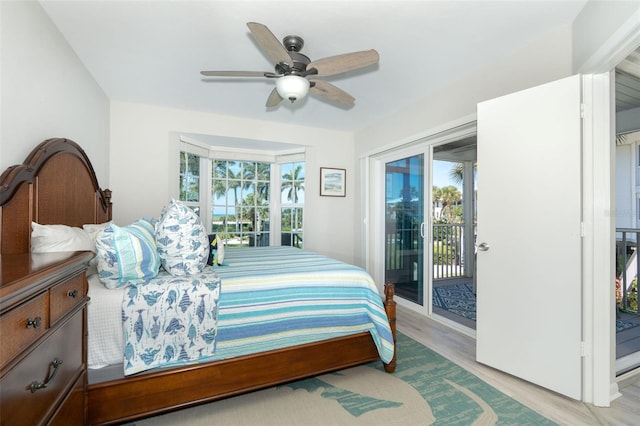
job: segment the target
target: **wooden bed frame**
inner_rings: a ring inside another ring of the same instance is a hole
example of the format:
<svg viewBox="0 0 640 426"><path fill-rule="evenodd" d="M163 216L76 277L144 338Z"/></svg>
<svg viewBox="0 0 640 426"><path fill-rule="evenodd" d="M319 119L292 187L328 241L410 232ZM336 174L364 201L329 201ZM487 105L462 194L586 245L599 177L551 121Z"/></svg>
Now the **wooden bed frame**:
<svg viewBox="0 0 640 426"><path fill-rule="evenodd" d="M115 424L232 396L307 377L379 360L378 352L369 333L360 334L225 360L170 369L161 369L121 379L92 384L88 387L88 424ZM30 253L31 221L43 224L63 224L80 227L84 224L105 222L112 219L111 191L100 189L92 166L85 152L73 141L66 139L48 139L37 146L26 159L24 164L10 167L0 177L0 253ZM384 303L395 341L396 336L394 290L393 284L386 284ZM393 372L396 364L395 354L393 360L385 366L386 371Z"/></svg>

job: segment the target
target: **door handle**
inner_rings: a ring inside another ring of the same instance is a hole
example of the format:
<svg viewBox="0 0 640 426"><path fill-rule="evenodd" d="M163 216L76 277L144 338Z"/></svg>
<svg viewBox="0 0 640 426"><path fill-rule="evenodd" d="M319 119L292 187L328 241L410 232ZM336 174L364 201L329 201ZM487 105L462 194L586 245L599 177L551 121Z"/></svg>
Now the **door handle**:
<svg viewBox="0 0 640 426"><path fill-rule="evenodd" d="M477 248L478 248L479 251L488 251L490 248L489 244L482 242L484 243L479 244Z"/></svg>
<svg viewBox="0 0 640 426"><path fill-rule="evenodd" d="M425 237L425 224L423 221L420 226L420 233L422 238L424 239Z"/></svg>

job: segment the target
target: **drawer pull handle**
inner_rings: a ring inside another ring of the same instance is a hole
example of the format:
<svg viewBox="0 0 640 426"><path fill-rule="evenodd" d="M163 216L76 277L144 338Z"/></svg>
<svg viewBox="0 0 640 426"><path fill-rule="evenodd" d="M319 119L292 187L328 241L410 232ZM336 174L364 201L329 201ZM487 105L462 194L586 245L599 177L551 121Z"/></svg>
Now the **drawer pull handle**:
<svg viewBox="0 0 640 426"><path fill-rule="evenodd" d="M53 380L58 371L58 367L64 362L56 357L50 365L48 370L47 377L43 383L35 381L30 385L31 393L35 393L37 390L42 389L47 387L49 383ZM53 367L53 369L50 368Z"/></svg>
<svg viewBox="0 0 640 426"><path fill-rule="evenodd" d="M68 291L68 296L74 299L77 298L78 294L78 290L77 289L73 289Z"/></svg>
<svg viewBox="0 0 640 426"><path fill-rule="evenodd" d="M34 319L30 318L28 318L26 324L26 328L28 329L32 327L35 329L40 327L42 323L42 318L39 316Z"/></svg>

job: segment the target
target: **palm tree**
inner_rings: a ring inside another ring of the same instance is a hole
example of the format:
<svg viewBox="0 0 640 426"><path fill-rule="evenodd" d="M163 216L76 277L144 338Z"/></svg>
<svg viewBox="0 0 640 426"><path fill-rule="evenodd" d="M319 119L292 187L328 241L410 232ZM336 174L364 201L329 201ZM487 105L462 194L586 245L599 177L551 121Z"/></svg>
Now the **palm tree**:
<svg viewBox="0 0 640 426"><path fill-rule="evenodd" d="M241 184L240 176L233 172L233 168L236 164L236 162L228 161L215 161L213 182L212 184L214 197L224 197L230 189L232 190L234 195L234 202L236 221L236 229L238 226L238 222L237 218L239 201L238 203L238 189Z"/></svg>
<svg viewBox="0 0 640 426"><path fill-rule="evenodd" d="M281 191L283 192L287 191L287 200L295 204L298 202L298 191L304 191L304 182L301 177L303 169L303 165L298 165L288 173L282 174L282 182Z"/></svg>
<svg viewBox="0 0 640 426"><path fill-rule="evenodd" d="M198 156L185 152L181 152L180 159L180 199L187 201L197 201L199 198L199 162L200 160Z"/></svg>
<svg viewBox="0 0 640 426"><path fill-rule="evenodd" d="M441 203L442 195L442 189L436 186L432 186L432 191L433 213L435 218L435 209L438 204Z"/></svg>
<svg viewBox="0 0 640 426"><path fill-rule="evenodd" d="M441 189L441 194L440 198L442 203L442 213L447 212L447 218L450 223L452 216L452 206L462 201L462 195L460 191L454 186L446 186Z"/></svg>
<svg viewBox="0 0 640 426"><path fill-rule="evenodd" d="M450 169L449 175L453 182L458 184L462 184L463 182L464 176L463 178L464 164L462 163L455 163L451 170ZM474 166L475 168L475 163Z"/></svg>
<svg viewBox="0 0 640 426"><path fill-rule="evenodd" d="M459 163L455 163L451 170L450 169L449 174L450 178L455 182L453 183L462 184L464 179L463 173L464 171L464 163L457 162ZM474 162L473 165L474 171L477 167L477 162Z"/></svg>

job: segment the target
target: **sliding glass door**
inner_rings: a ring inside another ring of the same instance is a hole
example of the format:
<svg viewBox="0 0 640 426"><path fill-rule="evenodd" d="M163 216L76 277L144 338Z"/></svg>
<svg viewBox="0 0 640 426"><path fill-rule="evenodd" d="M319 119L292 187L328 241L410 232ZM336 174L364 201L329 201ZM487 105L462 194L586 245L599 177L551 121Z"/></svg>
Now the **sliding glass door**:
<svg viewBox="0 0 640 426"><path fill-rule="evenodd" d="M401 297L417 304L424 306L424 225L425 218L424 201L425 154L418 154L385 162L385 188L384 192L385 218L384 226L385 232L385 282L394 282L396 289L396 294Z"/></svg>

